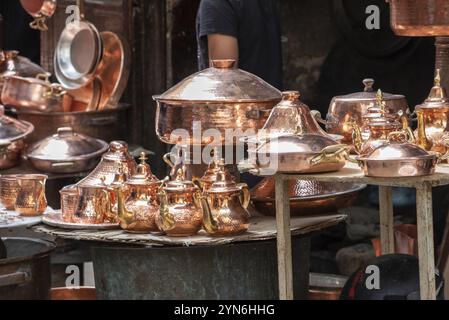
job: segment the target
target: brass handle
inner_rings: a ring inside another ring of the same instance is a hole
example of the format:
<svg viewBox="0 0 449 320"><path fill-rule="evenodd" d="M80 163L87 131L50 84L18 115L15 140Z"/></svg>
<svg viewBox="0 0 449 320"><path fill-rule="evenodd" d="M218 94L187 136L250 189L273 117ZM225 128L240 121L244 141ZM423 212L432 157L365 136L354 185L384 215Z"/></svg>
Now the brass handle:
<svg viewBox="0 0 449 320"><path fill-rule="evenodd" d="M169 167L174 168L175 166L176 165L172 162L171 157L171 153L168 153L163 156L163 160Z"/></svg>
<svg viewBox="0 0 449 320"><path fill-rule="evenodd" d="M59 101L62 100L63 96L67 93L60 85L56 84L52 84L43 94L43 98L48 99L54 99Z"/></svg>
<svg viewBox="0 0 449 320"><path fill-rule="evenodd" d="M47 83L49 83L49 80L51 76L51 74L47 72L43 73L40 73L36 75L36 79L41 80Z"/></svg>
<svg viewBox="0 0 449 320"><path fill-rule="evenodd" d="M391 132L388 136L388 140L391 141L393 141L393 139L398 138L403 142L408 141L408 135L409 135L406 131L402 130L400 131Z"/></svg>
<svg viewBox="0 0 449 320"><path fill-rule="evenodd" d="M322 117L321 113L317 110L311 110L310 112L313 118L319 123L324 125L328 125L328 121L324 120Z"/></svg>
<svg viewBox="0 0 449 320"><path fill-rule="evenodd" d="M201 207L203 211L203 226L206 232L210 234L211 234L215 233L218 229L218 223L216 219L215 219L213 215L208 201L208 197L204 196L200 196Z"/></svg>
<svg viewBox="0 0 449 320"><path fill-rule="evenodd" d="M38 181L38 183L41 187L40 186L40 191L36 202L35 211L37 213L39 213L39 210L42 204L43 203L47 203L45 192L45 183L42 181Z"/></svg>
<svg viewBox="0 0 449 320"><path fill-rule="evenodd" d="M56 168L69 168L74 166L76 164L73 162L63 162L61 163L53 163L52 162L51 167Z"/></svg>
<svg viewBox="0 0 449 320"><path fill-rule="evenodd" d="M45 32L48 31L48 27L46 23L47 18L45 16L41 16L34 19L29 25L32 29Z"/></svg>
<svg viewBox="0 0 449 320"><path fill-rule="evenodd" d="M242 192L240 199L241 202L243 207L246 209L248 208L251 200L251 196L248 185L243 183L238 185Z"/></svg>
<svg viewBox="0 0 449 320"><path fill-rule="evenodd" d="M363 143L363 139L361 129L359 125L355 122L352 122L351 125L353 128L352 136L353 144L357 153L360 153L362 149Z"/></svg>
<svg viewBox="0 0 449 320"><path fill-rule="evenodd" d="M165 231L173 229L175 225L175 220L173 215L169 213L168 206L168 198L167 194L164 190L162 190L157 193L161 204L159 212L162 224L162 228L164 232Z"/></svg>
<svg viewBox="0 0 449 320"><path fill-rule="evenodd" d="M346 145L337 145L333 146L330 146L323 149L319 155L315 156L311 159L310 160L310 164L312 165L316 165L326 163L336 163L340 161L339 156L344 153L347 152L348 146Z"/></svg>

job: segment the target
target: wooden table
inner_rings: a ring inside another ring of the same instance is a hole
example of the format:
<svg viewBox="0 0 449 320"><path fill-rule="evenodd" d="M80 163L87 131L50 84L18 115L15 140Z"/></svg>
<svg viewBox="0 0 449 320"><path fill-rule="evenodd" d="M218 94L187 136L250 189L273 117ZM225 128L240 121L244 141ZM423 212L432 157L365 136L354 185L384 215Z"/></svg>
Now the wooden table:
<svg viewBox="0 0 449 320"><path fill-rule="evenodd" d="M421 300L436 300L434 248L433 231L432 187L449 185L449 166L438 166L437 171L434 175L421 177L397 178L375 178L365 177L357 164L349 163L343 170L333 173L306 175L280 174L275 175L276 185L276 200L277 222L278 264L280 296L281 300L293 300L292 275L292 266L290 220L290 206L288 194L288 181L293 179L308 180L336 183L343 182L349 182L379 186L380 208L380 225L382 254L394 253L394 230L392 192L392 187L400 187L415 188L417 193L417 204L418 249L419 259L420 280Z"/></svg>

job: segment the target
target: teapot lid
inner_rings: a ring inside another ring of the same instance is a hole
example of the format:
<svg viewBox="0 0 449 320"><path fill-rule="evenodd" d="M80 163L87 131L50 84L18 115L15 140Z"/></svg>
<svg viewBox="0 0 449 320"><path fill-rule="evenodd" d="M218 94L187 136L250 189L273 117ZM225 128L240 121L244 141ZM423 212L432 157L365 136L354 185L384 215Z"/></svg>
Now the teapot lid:
<svg viewBox="0 0 449 320"><path fill-rule="evenodd" d="M183 166L177 170L176 177L176 178L167 182L163 189L166 191L171 192L192 192L195 190L199 190L197 186L191 181L186 179L185 176L185 167Z"/></svg>
<svg viewBox="0 0 449 320"><path fill-rule="evenodd" d="M333 97L333 102L342 101L376 101L377 97L374 87L375 79L368 78L363 80L364 89L362 92L358 92L340 96ZM405 99L405 96L397 94L384 93L384 100L387 101L396 100L400 100Z"/></svg>
<svg viewBox="0 0 449 320"><path fill-rule="evenodd" d="M416 109L435 108L449 108L449 99L446 90L441 85L441 80L440 69L436 69L436 74L434 80L434 85L431 90L427 98L423 104L417 106Z"/></svg>
<svg viewBox="0 0 449 320"><path fill-rule="evenodd" d="M220 159L218 166L218 170L215 182L212 185L207 191L207 193L226 193L237 192L241 190L230 173L225 167L224 159Z"/></svg>
<svg viewBox="0 0 449 320"><path fill-rule="evenodd" d="M368 108L368 112L363 117L367 122L367 127L371 127L380 128L378 127L396 129L402 127L402 123L398 121L403 114L393 112L387 109L385 100L383 92L379 89L376 94L376 103L374 107Z"/></svg>
<svg viewBox="0 0 449 320"><path fill-rule="evenodd" d="M116 161L127 161L133 157L129 154L128 144L126 142L122 141L114 141L109 144L109 148L108 152L103 155L103 159L111 160Z"/></svg>
<svg viewBox="0 0 449 320"><path fill-rule="evenodd" d="M146 163L147 158L144 152L142 152L139 158L140 162L137 167L136 172L136 173L129 178L126 183L128 185L147 186L152 185L156 183L160 183L156 176L152 173L150 166Z"/></svg>

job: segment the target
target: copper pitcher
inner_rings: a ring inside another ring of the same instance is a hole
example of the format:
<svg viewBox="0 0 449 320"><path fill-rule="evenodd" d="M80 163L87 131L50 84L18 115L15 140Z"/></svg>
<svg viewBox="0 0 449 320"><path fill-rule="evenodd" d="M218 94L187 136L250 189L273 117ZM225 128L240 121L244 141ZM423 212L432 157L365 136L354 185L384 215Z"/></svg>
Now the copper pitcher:
<svg viewBox="0 0 449 320"><path fill-rule="evenodd" d="M250 193L247 184L236 184L234 180L226 172L223 159L219 165L219 171L217 176L217 180L213 183L211 187L205 191L201 198L201 202L203 211L203 225L205 230L209 235L216 236L230 236L243 233L248 231L250 215L247 210L250 202Z"/></svg>
<svg viewBox="0 0 449 320"><path fill-rule="evenodd" d="M45 175L19 175L15 177L17 178L18 190L17 197L15 203L14 208L16 212L23 216L38 216L44 213L47 207L47 202L45 194L45 184L48 177Z"/></svg>
<svg viewBox="0 0 449 320"><path fill-rule="evenodd" d="M107 221L109 205L108 207L108 193L104 185L97 185L95 186L78 186L78 202L77 207L72 218L72 223L85 224L101 224Z"/></svg>
<svg viewBox="0 0 449 320"><path fill-rule="evenodd" d="M182 168L178 170L176 179L163 184L157 193L160 200L160 208L159 215L156 222L160 230L171 236L191 236L198 233L202 226L202 210L200 200L200 189L191 181L185 179L185 174Z"/></svg>
<svg viewBox="0 0 449 320"><path fill-rule="evenodd" d="M115 188L117 203L117 208L118 218L121 228L129 232L150 232L159 230L156 224L156 219L159 214L159 205L157 199L157 192L161 182L153 175L149 166L146 162L146 156L142 152L140 159L141 163L137 166L137 173L124 183L123 187Z"/></svg>

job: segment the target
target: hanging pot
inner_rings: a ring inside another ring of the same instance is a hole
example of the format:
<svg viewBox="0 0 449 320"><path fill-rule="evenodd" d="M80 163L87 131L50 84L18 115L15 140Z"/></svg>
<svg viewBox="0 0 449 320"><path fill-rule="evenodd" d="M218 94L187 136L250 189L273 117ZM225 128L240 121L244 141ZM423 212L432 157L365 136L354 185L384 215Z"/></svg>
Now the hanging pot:
<svg viewBox="0 0 449 320"><path fill-rule="evenodd" d="M182 139L182 144L189 145L206 145L212 142L212 137L202 136L203 132L209 129L216 129L220 134L220 140L223 145L232 145L236 143L235 138L225 139L227 130L231 129L244 131L252 130L254 135L263 126L271 110L281 99L281 93L258 77L245 71L234 68L235 60L216 60L212 62L212 67L192 75L173 87L163 94L153 98L157 101L156 128L159 139L163 142L169 144L178 144ZM201 124L201 128L197 127Z"/></svg>
<svg viewBox="0 0 449 320"><path fill-rule="evenodd" d="M30 23L30 27L37 30L42 31L47 31L48 27L46 23L47 19L51 18L54 14L56 10L57 4L57 0L20 0L22 6L28 14L30 14L35 20Z"/></svg>

